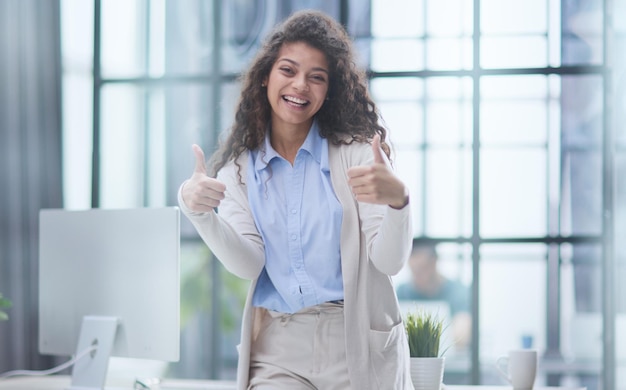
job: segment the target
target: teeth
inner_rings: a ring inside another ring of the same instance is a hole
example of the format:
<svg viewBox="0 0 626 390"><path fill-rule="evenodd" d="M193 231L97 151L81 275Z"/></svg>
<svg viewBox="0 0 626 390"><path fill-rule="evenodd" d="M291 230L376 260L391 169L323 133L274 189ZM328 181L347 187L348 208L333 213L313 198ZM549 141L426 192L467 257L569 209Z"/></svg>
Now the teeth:
<svg viewBox="0 0 626 390"><path fill-rule="evenodd" d="M292 96L284 96L285 100L287 100L294 103L302 105L307 103L307 101L302 99L297 98Z"/></svg>

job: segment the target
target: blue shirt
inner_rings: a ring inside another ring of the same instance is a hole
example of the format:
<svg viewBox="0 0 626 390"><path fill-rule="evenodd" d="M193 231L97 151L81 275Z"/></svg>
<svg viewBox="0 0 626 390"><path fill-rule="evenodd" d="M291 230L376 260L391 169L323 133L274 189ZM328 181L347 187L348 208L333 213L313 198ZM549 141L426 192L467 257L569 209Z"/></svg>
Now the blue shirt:
<svg viewBox="0 0 626 390"><path fill-rule="evenodd" d="M428 295L417 290L411 281L399 285L396 290L397 296L399 300L414 300L437 301L446 301L450 306L450 315L454 315L460 312L468 312L471 310L470 301L470 289L457 281L445 279L439 290L433 295Z"/></svg>
<svg viewBox="0 0 626 390"><path fill-rule="evenodd" d="M266 259L265 266L258 280L252 301L253 305L284 313L294 313L303 308L333 300L343 299L343 288L340 252L340 238L342 210L332 187L328 162L328 142L320 136L315 120L307 137L297 153L293 166L272 148L268 131L263 148L250 152L247 176L248 197L255 222L264 242Z"/></svg>

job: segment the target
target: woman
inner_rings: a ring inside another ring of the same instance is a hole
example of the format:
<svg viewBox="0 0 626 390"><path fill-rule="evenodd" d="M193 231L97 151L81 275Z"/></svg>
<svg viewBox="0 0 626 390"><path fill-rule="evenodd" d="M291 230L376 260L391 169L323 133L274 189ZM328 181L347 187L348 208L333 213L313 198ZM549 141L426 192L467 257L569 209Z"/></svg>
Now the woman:
<svg viewBox="0 0 626 390"><path fill-rule="evenodd" d="M231 132L214 156L207 176L203 151L195 144L196 167L192 177L181 186L178 203L218 259L235 275L252 281L244 310L238 370L238 389L411 389L408 350L391 276L400 271L409 254L412 236L407 188L391 171L385 130L379 123L377 108L368 95L364 74L356 70L350 39L340 24L318 11L299 11L282 23L270 35L243 79L243 89Z"/></svg>

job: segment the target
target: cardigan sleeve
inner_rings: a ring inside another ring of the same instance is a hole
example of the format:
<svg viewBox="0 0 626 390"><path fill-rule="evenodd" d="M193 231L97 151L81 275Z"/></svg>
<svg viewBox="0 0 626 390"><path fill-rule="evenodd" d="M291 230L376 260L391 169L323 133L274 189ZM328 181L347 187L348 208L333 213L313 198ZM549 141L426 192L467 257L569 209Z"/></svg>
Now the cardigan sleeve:
<svg viewBox="0 0 626 390"><path fill-rule="evenodd" d="M247 200L246 186L240 182L236 165L231 162L218 173L217 179L226 185L225 199L221 201L217 211L205 212L194 212L187 207L182 198L182 189L186 182L181 185L178 192L178 202L181 210L191 222L203 240L216 257L220 260L227 270L240 278L252 280L258 277L264 266L265 261L263 241L256 228ZM245 163L242 169L242 175L245 181Z"/></svg>
<svg viewBox="0 0 626 390"><path fill-rule="evenodd" d="M409 256L411 249L413 237L410 203L400 210L395 209L385 205L357 202L359 217L361 224L361 230L365 237L369 259L380 272L389 275L394 275L400 272ZM373 164L373 156L370 144L353 144L345 148L350 150L348 161L349 166Z"/></svg>
<svg viewBox="0 0 626 390"><path fill-rule="evenodd" d="M372 236L371 240L368 238L370 259L379 271L389 275L395 275L402 269L409 256L413 239L410 206L406 205L403 209L397 210L385 205L385 213L381 223L376 232ZM367 226L366 221L363 221L363 230L367 233Z"/></svg>

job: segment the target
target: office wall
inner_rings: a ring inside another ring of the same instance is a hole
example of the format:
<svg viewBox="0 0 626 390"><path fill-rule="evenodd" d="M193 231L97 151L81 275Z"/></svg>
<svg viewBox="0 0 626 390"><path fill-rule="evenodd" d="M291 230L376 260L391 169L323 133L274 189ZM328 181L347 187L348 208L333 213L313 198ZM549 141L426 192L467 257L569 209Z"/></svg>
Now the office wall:
<svg viewBox="0 0 626 390"><path fill-rule="evenodd" d="M59 0L1 0L0 5L0 292L13 301L13 307L8 310L9 320L0 323L0 372L21 368L48 368L51 362L37 353L37 345L38 217L39 209L62 206L61 177L61 134Z"/></svg>

